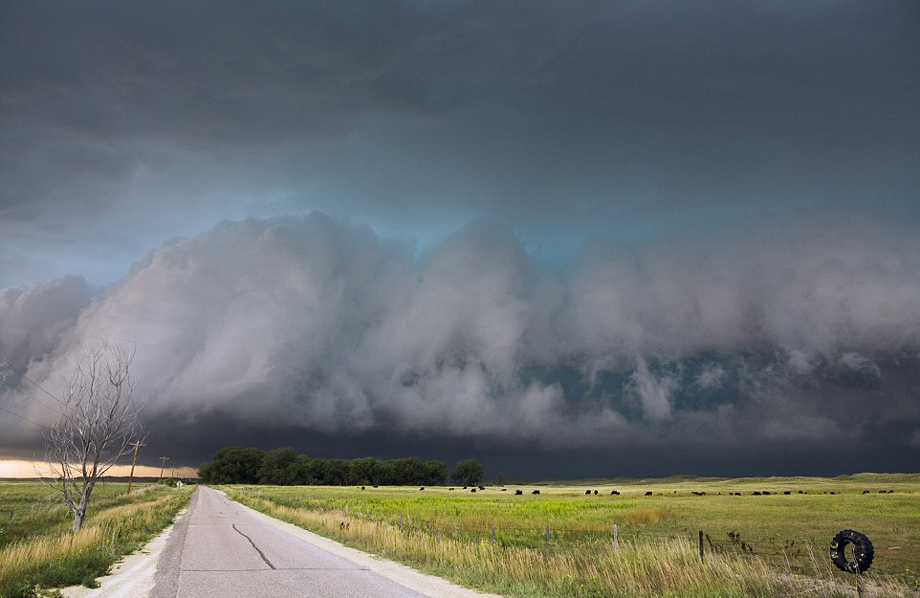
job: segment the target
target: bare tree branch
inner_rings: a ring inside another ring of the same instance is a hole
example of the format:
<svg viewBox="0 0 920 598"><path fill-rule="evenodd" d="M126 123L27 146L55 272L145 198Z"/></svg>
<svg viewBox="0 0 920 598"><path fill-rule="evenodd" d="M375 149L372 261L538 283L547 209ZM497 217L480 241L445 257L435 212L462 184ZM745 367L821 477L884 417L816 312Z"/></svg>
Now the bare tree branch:
<svg viewBox="0 0 920 598"><path fill-rule="evenodd" d="M130 452L132 443L143 440L144 435L139 418L140 407L134 403L133 394L136 384L129 371L135 355L114 344L106 342L87 351L79 361L63 402L64 412L58 423L46 434L47 444L46 460L54 466L55 479L47 479L60 492L63 502L74 516L73 531L78 531L82 526L91 494L96 484L119 460Z"/></svg>

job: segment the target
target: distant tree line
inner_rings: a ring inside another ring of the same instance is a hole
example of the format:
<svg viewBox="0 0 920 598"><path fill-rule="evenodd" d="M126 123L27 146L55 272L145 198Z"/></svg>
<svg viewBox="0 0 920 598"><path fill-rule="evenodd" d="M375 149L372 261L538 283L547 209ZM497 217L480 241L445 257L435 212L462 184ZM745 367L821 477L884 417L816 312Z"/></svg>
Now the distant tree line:
<svg viewBox="0 0 920 598"><path fill-rule="evenodd" d="M203 464L198 471L202 483L219 484L319 485L443 485L448 479L447 467L441 460L425 460L413 457L389 460L382 460L371 457L360 458L351 460L311 458L297 453L295 449L287 447L267 451L252 447L226 447L219 450L211 461ZM483 468L474 459L458 461L451 478L454 482L469 485L476 485L482 480Z"/></svg>

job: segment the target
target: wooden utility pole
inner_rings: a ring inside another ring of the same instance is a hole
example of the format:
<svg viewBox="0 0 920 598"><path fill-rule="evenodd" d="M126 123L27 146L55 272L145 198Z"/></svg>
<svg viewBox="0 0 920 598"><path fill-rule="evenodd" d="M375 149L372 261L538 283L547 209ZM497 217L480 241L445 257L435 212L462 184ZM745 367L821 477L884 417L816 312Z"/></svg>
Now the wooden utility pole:
<svg viewBox="0 0 920 598"><path fill-rule="evenodd" d="M128 486L127 490L127 494L130 494L133 478L138 450L139 446L146 446L146 444L137 441L131 444L135 447L134 448L131 470L130 473Z"/></svg>
<svg viewBox="0 0 920 598"><path fill-rule="evenodd" d="M158 458L162 459L161 460L161 466L160 479L164 478L163 477L163 473L165 468L165 461L170 459L168 458L170 457L162 456Z"/></svg>

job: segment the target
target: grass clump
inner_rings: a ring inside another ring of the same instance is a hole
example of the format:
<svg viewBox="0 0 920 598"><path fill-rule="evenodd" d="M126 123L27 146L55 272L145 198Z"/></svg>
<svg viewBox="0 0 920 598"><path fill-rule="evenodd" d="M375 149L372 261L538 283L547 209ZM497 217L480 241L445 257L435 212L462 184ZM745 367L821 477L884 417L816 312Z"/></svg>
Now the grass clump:
<svg viewBox="0 0 920 598"><path fill-rule="evenodd" d="M590 496L581 487L540 485L541 495L531 495L527 487L489 488L473 494L447 488L366 488L237 486L224 488L232 498L268 514L343 543L479 589L513 597L732 597L750 596L768 598L795 596L830 598L855 596L854 579L833 569L827 557L827 543L838 529L862 528L875 540L878 558L866 580L873 598L910 597L914 572L908 564L916 557L915 535L920 527L919 479L912 475L891 478L694 480L592 483ZM898 490L893 494L862 494L868 483ZM705 559L699 559L698 531L704 530ZM775 490L769 495L753 496L754 489ZM618 526L618 543L613 543L613 524Z"/></svg>
<svg viewBox="0 0 920 598"><path fill-rule="evenodd" d="M96 578L107 574L112 565L122 556L138 549L169 524L177 513L188 501L191 489L175 490L163 487L147 489L127 497L123 484L109 484L93 503L81 530L75 534L70 533L67 512L49 501L48 489L38 484L0 484L0 496L16 496L19 515L13 518L10 528L18 532L12 537L5 537L0 549L0 598L32 598L39 589L81 584L94 588ZM23 496L33 498L30 504Z"/></svg>

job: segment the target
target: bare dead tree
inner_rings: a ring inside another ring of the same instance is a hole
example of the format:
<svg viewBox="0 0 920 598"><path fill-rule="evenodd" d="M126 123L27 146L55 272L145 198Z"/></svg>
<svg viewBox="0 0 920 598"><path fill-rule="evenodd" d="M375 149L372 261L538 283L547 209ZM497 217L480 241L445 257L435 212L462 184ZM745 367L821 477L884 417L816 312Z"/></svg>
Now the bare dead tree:
<svg viewBox="0 0 920 598"><path fill-rule="evenodd" d="M83 523L92 491L100 478L123 457L129 454L133 443L144 440L139 418L140 407L133 400L135 382L128 372L134 356L113 343L105 342L87 351L79 361L63 402L63 415L47 434L46 460L54 469L53 485L61 494L64 502L74 517L72 532L79 531Z"/></svg>

